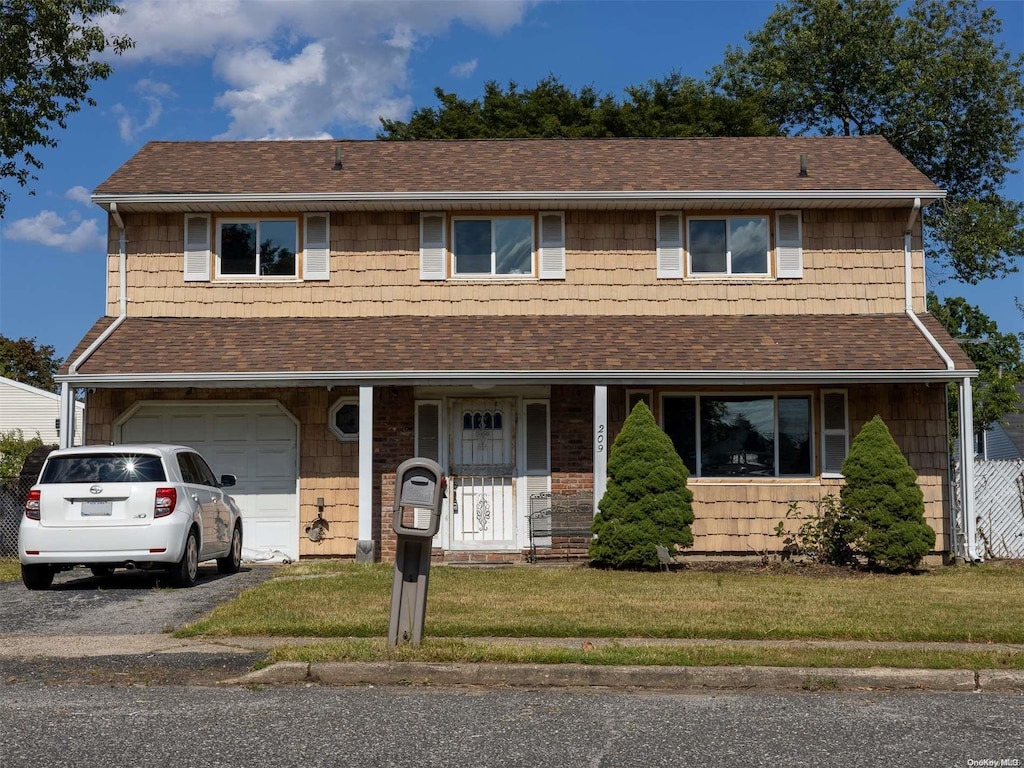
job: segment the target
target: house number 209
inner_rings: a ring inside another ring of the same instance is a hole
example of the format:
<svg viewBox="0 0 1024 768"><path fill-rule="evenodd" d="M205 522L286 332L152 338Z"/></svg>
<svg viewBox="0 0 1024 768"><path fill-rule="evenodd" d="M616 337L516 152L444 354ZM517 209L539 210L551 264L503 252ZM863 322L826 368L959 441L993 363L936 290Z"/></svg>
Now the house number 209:
<svg viewBox="0 0 1024 768"><path fill-rule="evenodd" d="M605 425L600 424L597 426L596 441L596 449L598 453L603 453L605 449Z"/></svg>

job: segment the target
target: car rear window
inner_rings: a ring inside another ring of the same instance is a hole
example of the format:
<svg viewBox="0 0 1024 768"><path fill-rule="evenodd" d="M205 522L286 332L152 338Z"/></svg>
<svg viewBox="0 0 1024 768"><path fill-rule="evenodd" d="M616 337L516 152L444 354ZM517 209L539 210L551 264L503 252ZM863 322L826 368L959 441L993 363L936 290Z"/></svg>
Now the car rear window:
<svg viewBox="0 0 1024 768"><path fill-rule="evenodd" d="M157 456L128 453L80 454L68 456L49 457L39 480L44 484L73 483L152 482L164 482L166 478L161 458Z"/></svg>

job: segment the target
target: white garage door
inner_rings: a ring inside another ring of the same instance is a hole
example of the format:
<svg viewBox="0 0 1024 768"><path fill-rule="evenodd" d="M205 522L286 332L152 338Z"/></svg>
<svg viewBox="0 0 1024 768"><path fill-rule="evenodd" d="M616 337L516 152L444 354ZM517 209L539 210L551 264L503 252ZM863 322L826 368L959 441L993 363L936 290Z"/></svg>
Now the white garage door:
<svg viewBox="0 0 1024 768"><path fill-rule="evenodd" d="M278 550L292 560L298 559L299 524L297 492L297 428L295 422L278 405L271 403L165 404L142 404L121 426L121 443L145 443L152 442L178 444L194 448L206 458L216 475L235 474L238 485L228 490L243 512L246 550Z"/></svg>

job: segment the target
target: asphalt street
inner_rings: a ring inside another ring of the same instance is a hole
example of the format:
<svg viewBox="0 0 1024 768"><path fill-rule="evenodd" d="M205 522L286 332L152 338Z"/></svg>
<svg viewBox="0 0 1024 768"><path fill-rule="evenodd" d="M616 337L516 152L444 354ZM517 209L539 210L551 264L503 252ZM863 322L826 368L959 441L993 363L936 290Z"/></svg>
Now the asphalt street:
<svg viewBox="0 0 1024 768"><path fill-rule="evenodd" d="M1024 764L1024 699L1015 695L960 693L842 693L720 694L369 687L353 688L300 687L246 688L131 686L0 685L0 763L6 768L49 768L109 765L134 766L200 765L208 768L250 766L477 766L573 768L730 765L871 768L882 766L1018 766Z"/></svg>

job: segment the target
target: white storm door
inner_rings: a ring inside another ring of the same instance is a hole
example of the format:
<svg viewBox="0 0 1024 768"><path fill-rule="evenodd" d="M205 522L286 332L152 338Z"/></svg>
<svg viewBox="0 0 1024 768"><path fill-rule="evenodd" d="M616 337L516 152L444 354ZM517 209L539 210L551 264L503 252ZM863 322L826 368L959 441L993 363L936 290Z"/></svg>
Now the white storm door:
<svg viewBox="0 0 1024 768"><path fill-rule="evenodd" d="M450 439L449 502L447 506L447 536L449 549L517 549L514 483L516 472L515 431L516 419L513 399L468 399L452 401L449 433Z"/></svg>

